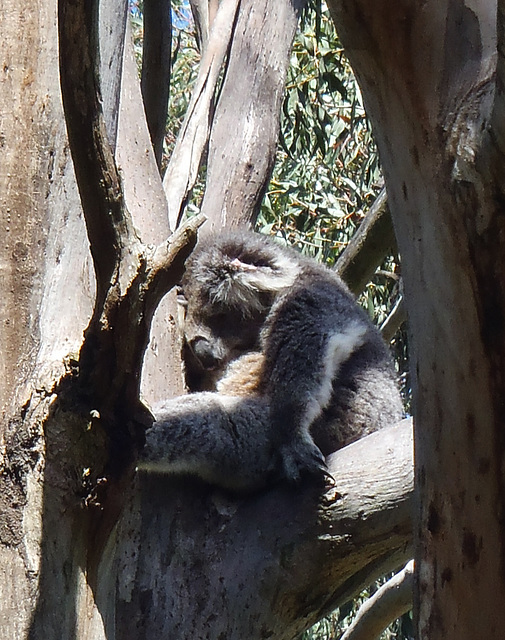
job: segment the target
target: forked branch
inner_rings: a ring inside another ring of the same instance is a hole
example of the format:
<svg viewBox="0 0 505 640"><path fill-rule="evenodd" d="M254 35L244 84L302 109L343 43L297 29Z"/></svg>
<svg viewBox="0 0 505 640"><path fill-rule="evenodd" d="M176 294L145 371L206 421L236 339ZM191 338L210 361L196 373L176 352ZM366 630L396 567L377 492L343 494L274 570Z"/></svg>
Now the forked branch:
<svg viewBox="0 0 505 640"><path fill-rule="evenodd" d="M100 90L98 40L98 0L78 0L71 2L59 1L59 29L61 85L69 139L96 274L97 288L94 313L85 335L80 361L81 383L101 411L112 415L118 406L126 411L138 402L141 367L154 311L161 298L181 277L185 261L196 241L196 231L203 221L201 217L193 220L154 252L141 242L125 203L122 181L107 134L101 105Z"/></svg>

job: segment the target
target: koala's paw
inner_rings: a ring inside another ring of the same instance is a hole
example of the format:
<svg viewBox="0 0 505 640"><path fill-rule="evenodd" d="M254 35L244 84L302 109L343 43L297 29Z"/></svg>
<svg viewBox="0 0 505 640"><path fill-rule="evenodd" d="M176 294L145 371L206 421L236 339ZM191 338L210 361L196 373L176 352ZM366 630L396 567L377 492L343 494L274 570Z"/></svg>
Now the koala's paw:
<svg viewBox="0 0 505 640"><path fill-rule="evenodd" d="M302 474L307 473L323 478L328 475L325 459L319 448L314 443L312 440L305 439L300 437L295 440L281 446L279 451L285 476L292 482L299 482Z"/></svg>

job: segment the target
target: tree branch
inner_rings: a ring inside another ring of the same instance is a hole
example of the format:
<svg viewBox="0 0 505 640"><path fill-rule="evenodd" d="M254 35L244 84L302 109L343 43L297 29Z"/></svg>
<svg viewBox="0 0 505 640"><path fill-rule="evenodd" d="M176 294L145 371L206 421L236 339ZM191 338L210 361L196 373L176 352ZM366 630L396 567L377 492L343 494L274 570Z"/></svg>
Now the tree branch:
<svg viewBox="0 0 505 640"><path fill-rule="evenodd" d="M141 517L134 505L123 521L129 535L118 533L118 541L125 541L117 560L121 570L116 584L126 585L118 595L116 637L131 637L132 625L139 631L138 637L148 637L156 632L159 637L213 637L290 640L338 606L346 602L379 576L394 569L411 556L413 479L412 424L407 420L397 425L373 434L331 455L327 461L335 482L325 487L307 481L299 486L277 485L253 495L238 497L192 479L143 474L139 478ZM128 544L135 524L141 542L133 557ZM188 592L188 571L191 575L191 596Z"/></svg>
<svg viewBox="0 0 505 640"><path fill-rule="evenodd" d="M146 308L151 315L157 307L162 297L174 286L180 281L184 268L184 263L196 243L197 232L206 220L205 216L199 215L191 218L176 229L166 242L157 247L150 262L145 284L146 288Z"/></svg>
<svg viewBox="0 0 505 640"><path fill-rule="evenodd" d="M377 267L382 261L390 250L396 246L396 241L391 216L388 205L386 190L384 188L373 203L361 225L337 260L336 267L337 272L355 294L360 293L371 279Z"/></svg>
<svg viewBox="0 0 505 640"><path fill-rule="evenodd" d="M339 640L369 640L377 637L394 621L412 608L413 588L414 562L410 560L406 566L385 584L361 606L353 622Z"/></svg>
<svg viewBox="0 0 505 640"><path fill-rule="evenodd" d="M62 95L70 147L84 213L97 282L97 292L95 308L95 320L101 314L113 280L119 281L121 260L130 253L139 253L139 243L130 217L125 205L121 181L107 135L100 100L98 41L98 0L81 0L71 3L59 0L59 14L60 71Z"/></svg>
<svg viewBox="0 0 505 640"><path fill-rule="evenodd" d="M190 4L197 33L198 44L202 53L206 50L208 42L210 29L217 11L219 0L190 0Z"/></svg>
<svg viewBox="0 0 505 640"><path fill-rule="evenodd" d="M161 167L163 144L166 129L171 71L172 24L171 15L171 0L151 0L143 5L143 19L144 23L143 36L143 50L141 80L141 86L145 112L156 159L157 165Z"/></svg>
<svg viewBox="0 0 505 640"><path fill-rule="evenodd" d="M180 221L187 198L195 183L203 152L208 140L211 114L220 73L233 33L236 14L241 0L222 0L212 26L207 47L203 56L191 100L164 178L164 185L168 201L170 225L172 229L176 228Z"/></svg>
<svg viewBox="0 0 505 640"><path fill-rule="evenodd" d="M226 69L213 121L209 144L206 187L201 209L210 221L204 232L225 227L249 224L256 218L273 167L278 140L280 112L291 48L301 11L307 0L241 0Z"/></svg>
<svg viewBox="0 0 505 640"><path fill-rule="evenodd" d="M387 318L384 321L380 327L380 331L385 341L389 343L392 339L398 330L407 319L407 315L405 307L403 295L400 295L396 301L394 306Z"/></svg>
<svg viewBox="0 0 505 640"><path fill-rule="evenodd" d="M117 142L120 98L123 76L122 68L124 55L125 37L128 20L128 0L110 0L100 4L99 15L100 45L100 85L102 97L102 106L108 137L111 147L115 151Z"/></svg>

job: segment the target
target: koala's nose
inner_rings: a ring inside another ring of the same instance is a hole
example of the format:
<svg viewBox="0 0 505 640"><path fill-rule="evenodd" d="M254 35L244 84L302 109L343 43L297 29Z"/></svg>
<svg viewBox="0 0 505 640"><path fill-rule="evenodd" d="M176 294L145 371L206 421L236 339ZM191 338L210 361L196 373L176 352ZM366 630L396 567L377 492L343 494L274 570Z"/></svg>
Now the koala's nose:
<svg viewBox="0 0 505 640"><path fill-rule="evenodd" d="M208 340L204 338L196 338L190 342L190 346L193 353L204 369L210 371L218 369L221 365L223 360Z"/></svg>

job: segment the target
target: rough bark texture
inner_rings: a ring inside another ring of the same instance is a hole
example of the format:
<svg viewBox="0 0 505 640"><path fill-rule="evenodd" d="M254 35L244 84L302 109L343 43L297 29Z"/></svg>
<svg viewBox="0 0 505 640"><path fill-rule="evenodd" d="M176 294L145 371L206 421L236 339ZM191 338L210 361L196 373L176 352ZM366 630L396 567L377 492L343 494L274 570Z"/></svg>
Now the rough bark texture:
<svg viewBox="0 0 505 640"><path fill-rule="evenodd" d="M348 600L376 577L401 565L411 555L412 459L411 421L406 420L399 425L372 435L332 455L328 462L335 484L325 488L304 483L300 486L281 485L251 496L234 496L187 478L143 476L138 479L145 499L138 513L134 510L126 514L119 528L119 554L115 561L119 569L116 622L116 638L225 638L229 640L275 638L290 640L320 618ZM150 564L143 561L142 554L150 554ZM133 548L131 540L138 540L140 544Z"/></svg>
<svg viewBox="0 0 505 640"><path fill-rule="evenodd" d="M70 161L59 85L56 6L52 0L35 3L6 2L0 17L4 30L2 137L4 148L0 178L4 240L0 249L1 268L2 402L0 481L0 630L5 638L100 640L153 637L216 637L225 629L229 638L275 633L281 638L294 634L352 594L376 574L402 562L410 542L411 448L408 425L336 455L337 485L322 496L319 487L296 489L278 486L261 495L235 499L191 482L170 483L149 477L140 488L131 486L132 470L126 466L134 448L128 439L140 417L135 414L143 349L152 312L162 293L181 273L183 258L195 234L181 232L165 243L166 207L145 126L132 127L132 109L120 111L115 160L107 127L115 129L113 106L103 121L97 87L94 24L96 0L60 1L60 40L69 134L84 206L91 255ZM286 58L297 12L288 2L258 26L277 28ZM257 181L240 169L226 190L235 198L243 184L247 208L257 201L269 164L265 163ZM142 114L131 72L110 82L109 100L133 100ZM264 65L260 99L275 94L285 59ZM146 388L169 395L165 375L154 372ZM103 71L119 68L123 48L113 47ZM273 41L258 40L260 63ZM116 0L117 15L124 15L124 0ZM264 141L255 128L261 120L254 121L255 145ZM241 208L234 199L226 215ZM135 156L139 171L126 165ZM244 22L258 18L254 7ZM129 507L117 526L124 502ZM98 283L95 291L90 254ZM251 48L254 33L246 30Z"/></svg>
<svg viewBox="0 0 505 640"><path fill-rule="evenodd" d="M330 5L343 43L359 79L380 150L402 262L411 339L411 361L414 378L417 478L419 497L417 559L417 622L419 639L500 637L505 627L505 591L503 515L505 496L503 399L505 395L505 220L503 213L503 154L500 142L504 114L501 100L503 85L493 77L497 55L495 2L459 2L432 0L422 3L331 0ZM500 35L504 28L500 14Z"/></svg>

